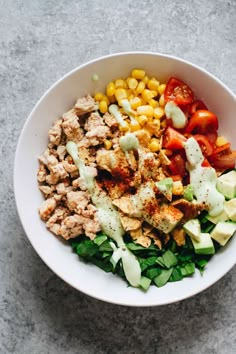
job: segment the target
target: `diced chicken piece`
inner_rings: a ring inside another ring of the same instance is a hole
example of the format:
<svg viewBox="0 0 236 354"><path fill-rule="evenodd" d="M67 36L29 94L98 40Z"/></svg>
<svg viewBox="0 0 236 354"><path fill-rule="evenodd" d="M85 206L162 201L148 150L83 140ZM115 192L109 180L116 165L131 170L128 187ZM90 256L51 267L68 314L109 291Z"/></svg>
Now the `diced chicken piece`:
<svg viewBox="0 0 236 354"><path fill-rule="evenodd" d="M43 201L43 202L39 208L39 214L42 220L47 220L55 209L56 207L56 202L54 198L50 198Z"/></svg>
<svg viewBox="0 0 236 354"><path fill-rule="evenodd" d="M68 113L63 114L63 120L62 127L64 132L66 136L68 141L70 140L71 141L77 142L81 140L82 139L84 135L83 131L80 126L79 121L74 109L71 110L67 112Z"/></svg>
<svg viewBox="0 0 236 354"><path fill-rule="evenodd" d="M64 195L68 193L68 185L63 182L60 183L56 185L56 190L58 195Z"/></svg>
<svg viewBox="0 0 236 354"><path fill-rule="evenodd" d="M86 133L86 137L89 141L90 146L95 146L100 144L111 134L110 131L109 127L105 126L99 126L91 130Z"/></svg>
<svg viewBox="0 0 236 354"><path fill-rule="evenodd" d="M106 112L103 117L103 118L105 122L110 128L117 127L118 127L118 123L114 116L107 112Z"/></svg>
<svg viewBox="0 0 236 354"><path fill-rule="evenodd" d="M51 128L48 133L49 134L49 138L50 142L58 146L59 145L61 141L62 127L62 119L58 119L60 120L56 120Z"/></svg>
<svg viewBox="0 0 236 354"><path fill-rule="evenodd" d="M60 161L63 161L67 152L66 150L66 146L64 145L59 145L57 148L57 154L58 156Z"/></svg>
<svg viewBox="0 0 236 354"><path fill-rule="evenodd" d="M89 95L85 96L87 97L80 98L77 100L74 107L76 112L79 116L84 114L87 113L98 110L98 103Z"/></svg>
<svg viewBox="0 0 236 354"><path fill-rule="evenodd" d="M84 216L76 214L75 214L65 218L62 222L61 227L59 231L59 234L67 240L68 239L73 238L85 233L90 239L94 239L96 237L96 233L101 230L101 228L97 218L92 219L84 217Z"/></svg>
<svg viewBox="0 0 236 354"><path fill-rule="evenodd" d="M67 240L71 238L74 238L84 233L83 226L84 218L81 216L76 214L74 215L68 216L62 221L60 229L58 233L60 235L65 239Z"/></svg>
<svg viewBox="0 0 236 354"><path fill-rule="evenodd" d="M69 210L63 207L59 207L61 206L57 207L52 215L48 220L46 224L48 228L56 234L59 234L54 231L58 231L59 232L58 228L53 230L52 229L55 224L60 225L63 219L69 215Z"/></svg>
<svg viewBox="0 0 236 354"><path fill-rule="evenodd" d="M95 113L91 113L89 117L87 119L85 123L84 128L86 131L90 131L96 128L101 126L105 126L104 119L100 115L98 112L93 112Z"/></svg>
<svg viewBox="0 0 236 354"><path fill-rule="evenodd" d="M182 198L180 199L178 199L171 204L176 208L177 208L183 212L184 216L182 220L183 223L191 219L195 218L199 215L202 210L207 210L207 205L206 205L202 203L198 203L190 202Z"/></svg>
<svg viewBox="0 0 236 354"><path fill-rule="evenodd" d="M40 186L39 187L40 191L46 196L50 195L54 190L54 186L42 185Z"/></svg>
<svg viewBox="0 0 236 354"><path fill-rule="evenodd" d="M65 170L62 162L58 163L57 158L56 160L56 164L54 164L55 162L55 160L53 160L53 165L50 160L48 163L48 167L50 171L50 176L49 174L46 178L46 182L51 185L52 184L57 184L60 179L65 179L68 175L67 171ZM54 156L50 155L48 159L48 160L54 158Z"/></svg>
<svg viewBox="0 0 236 354"><path fill-rule="evenodd" d="M182 246L185 245L186 241L185 239L186 235L186 234L183 228L179 228L181 229L174 229L171 234L173 238L178 246Z"/></svg>
<svg viewBox="0 0 236 354"><path fill-rule="evenodd" d="M47 171L44 165L45 164L40 163L40 164L37 176L38 182L43 183L41 182L45 182L47 174Z"/></svg>
<svg viewBox="0 0 236 354"><path fill-rule="evenodd" d="M139 218L142 216L141 207L138 199L136 195L130 195L128 194L123 196L119 199L117 199L113 201L113 204L125 214L128 214L130 217Z"/></svg>
<svg viewBox="0 0 236 354"><path fill-rule="evenodd" d="M78 177L80 178L75 179L72 181L72 185L73 189L80 189L84 191L87 189L86 184L83 178L82 177Z"/></svg>
<svg viewBox="0 0 236 354"><path fill-rule="evenodd" d="M62 161L63 166L65 170L69 173L77 172L78 170L77 166L75 164L71 163L67 162L69 161L63 160L65 161Z"/></svg>
<svg viewBox="0 0 236 354"><path fill-rule="evenodd" d="M90 198L88 193L83 191L72 191L68 193L67 194L67 205L70 210L75 212L79 214L81 214L84 209L86 208L90 201Z"/></svg>
<svg viewBox="0 0 236 354"><path fill-rule="evenodd" d="M136 230L141 228L142 222L141 220L136 218L132 218L122 213L119 213L121 222L125 231L127 231Z"/></svg>

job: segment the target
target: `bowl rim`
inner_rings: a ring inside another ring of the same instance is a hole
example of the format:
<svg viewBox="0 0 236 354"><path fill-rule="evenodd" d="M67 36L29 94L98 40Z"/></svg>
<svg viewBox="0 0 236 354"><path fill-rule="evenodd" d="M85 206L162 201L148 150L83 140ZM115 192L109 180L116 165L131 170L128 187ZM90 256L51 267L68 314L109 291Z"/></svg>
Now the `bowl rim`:
<svg viewBox="0 0 236 354"><path fill-rule="evenodd" d="M160 303L153 301L151 303L143 304L136 304L108 299L106 297L96 296L96 294L92 294L88 291L82 290L62 275L47 261L41 251L37 250L32 237L26 231L27 227L22 214L21 209L19 206L17 195L16 177L17 173L17 166L16 162L18 158L20 147L22 143L24 134L31 119L43 100L48 96L51 91L63 81L78 71L89 65L93 64L102 60L114 57L121 57L129 55L146 55L160 57L174 60L188 65L204 73L224 88L233 99L236 99L236 96L230 88L225 85L222 81L205 69L189 61L177 56L158 52L144 51L126 51L124 52L118 52L98 57L89 61L83 63L65 74L53 83L43 94L38 100L26 119L19 135L15 151L13 174L13 185L16 208L21 224L29 242L37 254L51 271L57 275L62 280L73 288L90 297L105 302L118 305L133 307L150 307L167 305L181 301L194 296L202 292L210 287L217 282L233 268L236 263L236 259L227 266L223 273L221 272L211 281L194 291L189 295L185 296L185 295L175 297L171 300L163 301Z"/></svg>

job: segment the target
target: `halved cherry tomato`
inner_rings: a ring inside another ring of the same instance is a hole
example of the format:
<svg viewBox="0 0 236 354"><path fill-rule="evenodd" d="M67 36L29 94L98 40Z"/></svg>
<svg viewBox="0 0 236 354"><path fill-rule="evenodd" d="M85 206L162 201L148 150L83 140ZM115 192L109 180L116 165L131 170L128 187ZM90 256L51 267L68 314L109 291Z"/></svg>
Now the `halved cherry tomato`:
<svg viewBox="0 0 236 354"><path fill-rule="evenodd" d="M207 108L205 104L200 100L198 100L194 101L190 106L190 109L189 110L190 114L192 114L199 110L207 110Z"/></svg>
<svg viewBox="0 0 236 354"><path fill-rule="evenodd" d="M233 152L230 154L218 156L213 156L215 157L211 158L211 162L213 166L214 167L223 170L227 169L231 169L235 168L236 164L236 152Z"/></svg>
<svg viewBox="0 0 236 354"><path fill-rule="evenodd" d="M216 131L214 132L206 133L204 134L207 138L210 143L214 145L215 145L218 135Z"/></svg>
<svg viewBox="0 0 236 354"><path fill-rule="evenodd" d="M212 167L207 158L206 157L202 163L202 167Z"/></svg>
<svg viewBox="0 0 236 354"><path fill-rule="evenodd" d="M204 156L208 156L213 154L214 148L214 147L209 141L206 136L198 134L194 135L193 136L193 137L198 143L201 149Z"/></svg>
<svg viewBox="0 0 236 354"><path fill-rule="evenodd" d="M185 130L185 133L196 133L203 134L209 132L213 132L217 131L218 127L218 120L215 114L207 110L197 110L191 117L187 126Z"/></svg>
<svg viewBox="0 0 236 354"><path fill-rule="evenodd" d="M191 89L187 84L180 80L174 77L171 77L168 82L166 88L164 92L164 97L166 102L172 101L176 103L178 105L186 105L192 103L193 99L193 93Z"/></svg>
<svg viewBox="0 0 236 354"><path fill-rule="evenodd" d="M170 127L168 127L164 135L163 142L163 147L167 149L174 150L182 149L184 147L184 143L187 141L186 137L174 129Z"/></svg>
<svg viewBox="0 0 236 354"><path fill-rule="evenodd" d="M179 154L177 154L170 158L171 163L168 166L170 170L173 175L179 175L182 177L184 177L185 176L187 171L186 168L185 164L186 160Z"/></svg>
<svg viewBox="0 0 236 354"><path fill-rule="evenodd" d="M224 155L228 155L232 153L230 152L232 152L230 147L230 143L227 143L223 145L215 148L212 154L214 156L212 157L217 156L219 156L217 157Z"/></svg>

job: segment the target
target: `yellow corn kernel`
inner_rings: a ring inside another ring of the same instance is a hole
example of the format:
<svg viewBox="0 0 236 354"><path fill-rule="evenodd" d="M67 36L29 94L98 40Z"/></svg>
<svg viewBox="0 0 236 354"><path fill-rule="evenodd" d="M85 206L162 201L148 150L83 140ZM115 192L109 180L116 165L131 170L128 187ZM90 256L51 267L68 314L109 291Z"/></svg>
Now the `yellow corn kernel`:
<svg viewBox="0 0 236 354"><path fill-rule="evenodd" d="M131 108L133 109L137 109L137 107L141 106L142 102L141 98L137 97L134 97L130 99Z"/></svg>
<svg viewBox="0 0 236 354"><path fill-rule="evenodd" d="M120 126L122 125L119 126L119 130L123 132L129 131L129 125L127 121L124 121L124 125Z"/></svg>
<svg viewBox="0 0 236 354"><path fill-rule="evenodd" d="M146 115L148 117L152 117L153 115L153 107L149 105L144 105L137 107L137 111L138 115Z"/></svg>
<svg viewBox="0 0 236 354"><path fill-rule="evenodd" d="M147 82L148 84L149 78L146 74L142 80L145 84L146 86Z"/></svg>
<svg viewBox="0 0 236 354"><path fill-rule="evenodd" d="M114 82L109 82L106 88L106 92L107 96L113 96L115 93L115 88L116 90Z"/></svg>
<svg viewBox="0 0 236 354"><path fill-rule="evenodd" d="M229 142L227 140L225 137L221 136L219 136L216 141L216 146L219 147Z"/></svg>
<svg viewBox="0 0 236 354"><path fill-rule="evenodd" d="M173 184L172 191L173 195L183 195L184 190L183 185L181 181L174 181Z"/></svg>
<svg viewBox="0 0 236 354"><path fill-rule="evenodd" d="M110 140L106 139L104 141L104 146L106 150L110 150L112 146L112 142Z"/></svg>
<svg viewBox="0 0 236 354"><path fill-rule="evenodd" d="M166 128L167 124L166 119L165 119L163 120L162 120L160 124L162 128Z"/></svg>
<svg viewBox="0 0 236 354"><path fill-rule="evenodd" d="M158 107L159 105L158 101L157 101L153 98L148 101L149 106L150 104L154 109Z"/></svg>
<svg viewBox="0 0 236 354"><path fill-rule="evenodd" d="M104 93L98 92L94 94L96 95L94 97L95 101L99 102L100 101L102 100L104 95L102 94Z"/></svg>
<svg viewBox="0 0 236 354"><path fill-rule="evenodd" d="M116 90L118 88L126 88L127 86L126 82L122 79L118 79L116 80L115 81L115 86Z"/></svg>
<svg viewBox="0 0 236 354"><path fill-rule="evenodd" d="M154 118L160 119L164 116L165 112L163 108L164 107L157 107L155 108L154 109L153 114Z"/></svg>
<svg viewBox="0 0 236 354"><path fill-rule="evenodd" d="M103 96L102 100L106 101L106 102L109 107L110 101L106 95L103 95Z"/></svg>
<svg viewBox="0 0 236 354"><path fill-rule="evenodd" d="M134 78L130 78L127 80L128 88L134 90L135 90L138 85L138 81Z"/></svg>
<svg viewBox="0 0 236 354"><path fill-rule="evenodd" d="M160 85L159 81L158 81L154 78L153 78L149 80L147 84L147 87L151 90L153 90L158 91L159 83Z"/></svg>
<svg viewBox="0 0 236 354"><path fill-rule="evenodd" d="M143 100L147 103L148 101L154 97L153 93L149 90L148 89L144 89L141 95L142 95Z"/></svg>
<svg viewBox="0 0 236 354"><path fill-rule="evenodd" d="M115 96L118 102L122 100L122 99L126 99L128 97L127 92L124 88L118 88L117 90L116 88L115 95Z"/></svg>
<svg viewBox="0 0 236 354"><path fill-rule="evenodd" d="M141 127L138 121L134 120L132 120L130 124L130 131L133 132L141 129Z"/></svg>
<svg viewBox="0 0 236 354"><path fill-rule="evenodd" d="M145 83L142 81L140 81L136 89L135 90L135 91L137 95L142 93L145 88Z"/></svg>
<svg viewBox="0 0 236 354"><path fill-rule="evenodd" d="M164 108L165 104L164 94L162 94L159 100L159 104L162 108L163 106Z"/></svg>
<svg viewBox="0 0 236 354"><path fill-rule="evenodd" d="M160 143L158 139L154 138L153 137L150 141L150 142L148 146L149 150L152 152L156 152L160 150Z"/></svg>
<svg viewBox="0 0 236 354"><path fill-rule="evenodd" d="M145 77L145 71L141 69L133 69L131 75L133 78L141 80Z"/></svg>
<svg viewBox="0 0 236 354"><path fill-rule="evenodd" d="M104 99L100 101L99 105L99 109L101 113L106 113L108 109L108 104L107 103Z"/></svg>
<svg viewBox="0 0 236 354"><path fill-rule="evenodd" d="M137 119L140 125L143 126L146 122L147 124L148 119L146 115L140 115L142 116L138 116Z"/></svg>
<svg viewBox="0 0 236 354"><path fill-rule="evenodd" d="M158 92L161 96L164 92L166 87L166 84L162 84L158 86Z"/></svg>

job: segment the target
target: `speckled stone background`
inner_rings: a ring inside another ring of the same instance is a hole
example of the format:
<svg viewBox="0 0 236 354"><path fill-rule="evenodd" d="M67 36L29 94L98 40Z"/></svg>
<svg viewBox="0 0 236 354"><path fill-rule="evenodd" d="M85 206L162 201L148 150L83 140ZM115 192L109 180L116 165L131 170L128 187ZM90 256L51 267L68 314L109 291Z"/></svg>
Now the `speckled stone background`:
<svg viewBox="0 0 236 354"><path fill-rule="evenodd" d="M222 280L201 294L182 302L158 308L128 308L107 304L88 297L71 288L51 272L39 258L27 240L16 211L12 185L14 152L19 135L27 116L44 91L60 77L73 68L89 60L105 54L123 51L138 50L155 51L177 55L203 67L218 77L235 92L236 88L236 0L230 0L158 0L99 0L95 1L77 0L64 1L54 0L0 0L0 163L1 176L0 194L0 353L35 354L47 354L78 353L85 354L116 353L209 354L236 354L236 268L232 269Z"/></svg>

